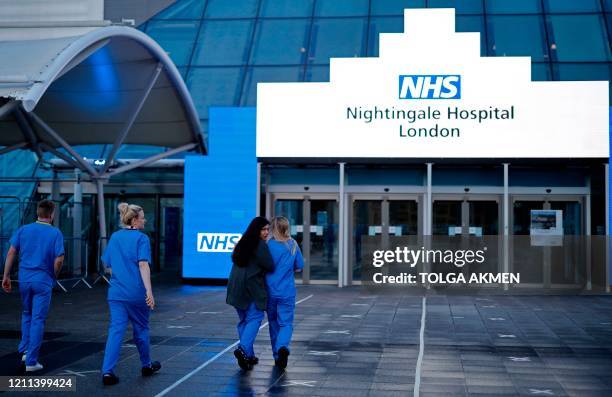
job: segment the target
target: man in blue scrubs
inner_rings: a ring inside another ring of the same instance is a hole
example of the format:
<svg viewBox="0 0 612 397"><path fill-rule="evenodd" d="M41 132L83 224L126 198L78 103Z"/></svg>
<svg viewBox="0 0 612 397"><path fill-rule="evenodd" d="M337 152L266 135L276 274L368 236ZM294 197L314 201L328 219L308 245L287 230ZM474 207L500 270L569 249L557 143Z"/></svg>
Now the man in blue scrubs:
<svg viewBox="0 0 612 397"><path fill-rule="evenodd" d="M2 286L7 293L11 293L11 285L10 274L15 255L19 254L19 270L18 274L19 288L23 304L22 321L22 338L18 348L19 353L25 363L26 372L32 372L40 370L44 367L38 362L39 353L43 338L45 322L48 314L53 286L62 266L64 258L64 243L62 233L56 228L51 225L54 217L55 204L48 200L42 200L37 207L38 220L34 223L22 226L14 234L10 240L10 247L6 258Z"/></svg>

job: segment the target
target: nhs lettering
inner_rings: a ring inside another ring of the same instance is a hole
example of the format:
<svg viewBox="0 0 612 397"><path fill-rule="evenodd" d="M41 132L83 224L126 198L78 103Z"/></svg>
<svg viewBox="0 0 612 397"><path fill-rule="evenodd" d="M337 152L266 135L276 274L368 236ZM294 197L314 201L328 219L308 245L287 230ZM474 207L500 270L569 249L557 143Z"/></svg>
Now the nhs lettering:
<svg viewBox="0 0 612 397"><path fill-rule="evenodd" d="M241 237L241 234L237 233L197 233L197 252L232 252L235 246Z"/></svg>
<svg viewBox="0 0 612 397"><path fill-rule="evenodd" d="M461 76L457 75L399 75L399 99L461 99Z"/></svg>

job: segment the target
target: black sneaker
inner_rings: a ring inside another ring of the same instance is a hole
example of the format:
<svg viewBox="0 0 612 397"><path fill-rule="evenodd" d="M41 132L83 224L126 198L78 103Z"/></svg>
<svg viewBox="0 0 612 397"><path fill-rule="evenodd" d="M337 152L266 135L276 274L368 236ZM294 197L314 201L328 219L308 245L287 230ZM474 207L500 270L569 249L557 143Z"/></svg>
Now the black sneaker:
<svg viewBox="0 0 612 397"><path fill-rule="evenodd" d="M105 373L102 378L103 384L108 386L117 384L119 382L119 378L115 375L112 373Z"/></svg>
<svg viewBox="0 0 612 397"><path fill-rule="evenodd" d="M249 357L249 361L253 366L258 364L259 360L258 357L254 356L250 358Z"/></svg>
<svg viewBox="0 0 612 397"><path fill-rule="evenodd" d="M254 367L251 361L247 356L245 351L240 347L234 351L234 355L236 358L241 369L245 371L251 370Z"/></svg>
<svg viewBox="0 0 612 397"><path fill-rule="evenodd" d="M150 365L146 367L141 367L141 372L142 376L150 376L161 369L161 365L160 362L156 361L152 361Z"/></svg>
<svg viewBox="0 0 612 397"><path fill-rule="evenodd" d="M290 354L289 350L286 347L282 346L278 351L278 358L279 359L275 360L275 365L279 367L281 369L285 369L287 366L288 361L288 357Z"/></svg>

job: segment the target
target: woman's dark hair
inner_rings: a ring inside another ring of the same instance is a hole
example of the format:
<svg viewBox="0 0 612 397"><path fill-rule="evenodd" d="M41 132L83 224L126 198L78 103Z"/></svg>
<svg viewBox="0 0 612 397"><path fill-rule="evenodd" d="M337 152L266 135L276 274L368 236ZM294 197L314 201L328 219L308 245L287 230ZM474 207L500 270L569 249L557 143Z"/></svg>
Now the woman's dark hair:
<svg viewBox="0 0 612 397"><path fill-rule="evenodd" d="M255 217L250 223L235 247L232 254L232 260L238 267L244 267L248 265L249 260L256 248L260 240L260 233L261 229L270 224L266 218L262 217Z"/></svg>

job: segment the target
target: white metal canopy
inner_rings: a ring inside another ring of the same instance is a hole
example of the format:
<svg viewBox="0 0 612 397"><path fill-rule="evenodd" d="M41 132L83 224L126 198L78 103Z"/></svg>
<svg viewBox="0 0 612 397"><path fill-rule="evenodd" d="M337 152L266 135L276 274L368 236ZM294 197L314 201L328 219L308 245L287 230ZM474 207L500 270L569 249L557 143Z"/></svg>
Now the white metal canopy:
<svg viewBox="0 0 612 397"><path fill-rule="evenodd" d="M135 29L122 26L107 26L90 31L80 36L45 39L0 42L0 154L19 149L32 149L41 159L44 152L49 152L86 173L97 187L100 236L103 246L106 240L103 185L112 176L171 156L177 153L192 150L202 153L207 153L198 116L190 95L178 71L164 50L147 35ZM139 144L165 147L169 150L126 165L115 163L116 156L122 144ZM87 144L111 144L112 148L106 159L96 166L79 155L73 146Z"/></svg>
<svg viewBox="0 0 612 397"><path fill-rule="evenodd" d="M135 29L122 26L110 26L94 30L81 36L54 39L0 42L1 61L0 66L0 98L6 103L0 109L0 145L9 147L25 142L32 145L20 127L18 117L11 113L18 104L25 116L35 115L57 133L68 145L99 144L115 144L118 136L125 134L121 143L142 144L176 148L189 144L195 144L194 149L205 152L198 116L188 91L178 71L164 50L147 35ZM34 133L38 142L56 148L62 146L47 130L35 122ZM133 122L125 132L126 123L133 117Z"/></svg>

